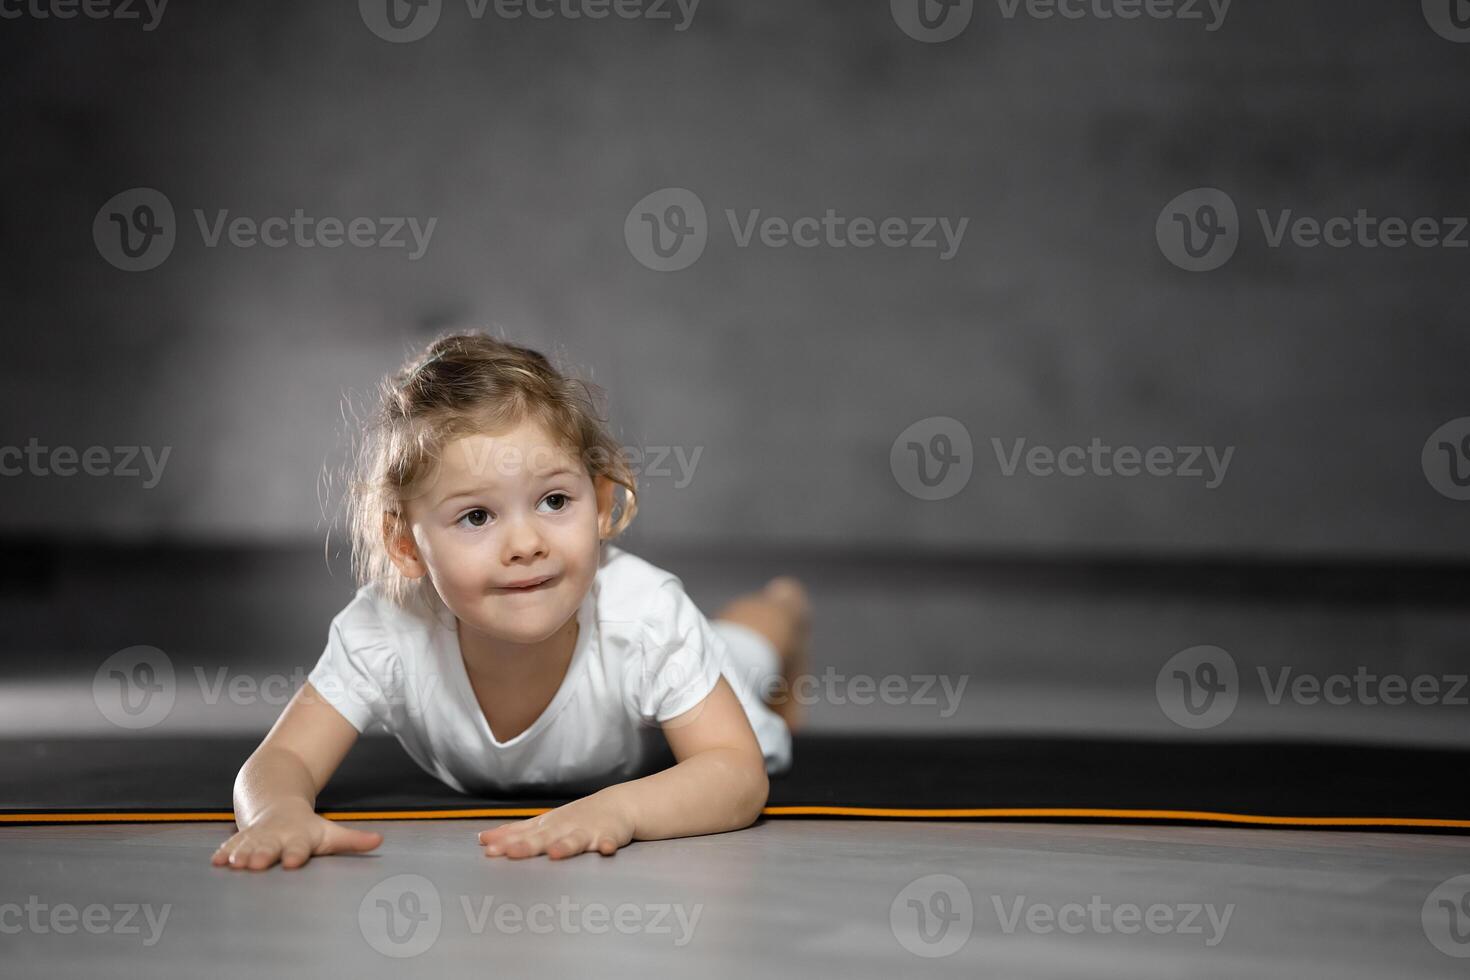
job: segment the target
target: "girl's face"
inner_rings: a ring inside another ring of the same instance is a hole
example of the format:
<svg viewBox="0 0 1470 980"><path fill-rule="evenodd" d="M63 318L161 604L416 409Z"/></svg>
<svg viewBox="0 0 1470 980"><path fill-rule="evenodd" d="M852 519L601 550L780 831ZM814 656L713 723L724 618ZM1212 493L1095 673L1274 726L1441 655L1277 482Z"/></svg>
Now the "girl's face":
<svg viewBox="0 0 1470 980"><path fill-rule="evenodd" d="M444 603L467 626L503 642L522 644L540 643L563 627L575 614L595 578L599 559L599 542L611 520L613 483L603 478L596 488L584 464L535 423L527 420L501 435L468 435L445 445L438 471L404 508L410 534L389 540L389 550L398 569L413 579L426 574Z"/></svg>

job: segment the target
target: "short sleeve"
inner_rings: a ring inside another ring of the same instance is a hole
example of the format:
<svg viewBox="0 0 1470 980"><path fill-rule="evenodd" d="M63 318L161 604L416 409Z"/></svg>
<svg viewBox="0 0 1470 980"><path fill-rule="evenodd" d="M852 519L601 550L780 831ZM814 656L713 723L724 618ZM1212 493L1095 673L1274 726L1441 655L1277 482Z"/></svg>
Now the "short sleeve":
<svg viewBox="0 0 1470 980"><path fill-rule="evenodd" d="M640 693L640 712L646 720L662 723L681 714L700 703L717 686L723 663L723 642L703 614L687 595L678 580L661 585L644 617Z"/></svg>
<svg viewBox="0 0 1470 980"><path fill-rule="evenodd" d="M366 592L362 592L332 621L324 651L307 679L319 693L362 734L376 721L386 724L390 693L394 688L396 657L391 641L371 598Z"/></svg>

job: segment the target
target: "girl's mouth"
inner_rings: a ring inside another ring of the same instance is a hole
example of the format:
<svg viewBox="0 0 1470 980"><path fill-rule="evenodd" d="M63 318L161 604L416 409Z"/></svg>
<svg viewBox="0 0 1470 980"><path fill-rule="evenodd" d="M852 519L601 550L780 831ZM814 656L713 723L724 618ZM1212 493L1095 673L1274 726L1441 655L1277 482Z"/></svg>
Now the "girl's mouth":
<svg viewBox="0 0 1470 980"><path fill-rule="evenodd" d="M552 585L555 581L555 577L545 577L538 579L528 580L528 584L501 587L496 591L508 593L521 593L538 591Z"/></svg>

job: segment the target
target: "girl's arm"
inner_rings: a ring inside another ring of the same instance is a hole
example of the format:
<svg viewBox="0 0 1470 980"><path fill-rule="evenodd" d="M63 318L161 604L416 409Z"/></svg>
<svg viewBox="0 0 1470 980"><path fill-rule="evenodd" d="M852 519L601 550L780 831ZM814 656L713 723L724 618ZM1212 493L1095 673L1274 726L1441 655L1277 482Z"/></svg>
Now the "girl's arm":
<svg viewBox="0 0 1470 980"><path fill-rule="evenodd" d="M553 859L568 857L592 849L608 855L634 839L647 840L725 832L745 827L757 820L768 797L769 787L763 756L744 710L723 676L703 702L662 725L678 764L660 772L606 788L589 796L527 820L509 823L479 834L487 855L520 858L545 853Z"/></svg>
<svg viewBox="0 0 1470 980"><path fill-rule="evenodd" d="M314 855L370 850L381 844L381 835L344 827L315 814L315 798L357 739L358 731L306 681L259 746L242 767L235 781L234 800L238 831L212 855L212 864L260 870L280 861L284 868L300 867Z"/></svg>

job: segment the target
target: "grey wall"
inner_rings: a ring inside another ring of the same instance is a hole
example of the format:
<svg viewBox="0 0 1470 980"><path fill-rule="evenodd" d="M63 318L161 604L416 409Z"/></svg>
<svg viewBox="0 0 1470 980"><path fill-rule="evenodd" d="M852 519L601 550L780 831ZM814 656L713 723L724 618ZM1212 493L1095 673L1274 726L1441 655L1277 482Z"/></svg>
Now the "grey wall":
<svg viewBox="0 0 1470 980"><path fill-rule="evenodd" d="M438 329L479 323L557 351L607 389L620 437L631 445L704 447L692 483L648 477L639 533L663 541L871 542L907 548L1463 557L1470 507L1434 492L1419 465L1424 439L1446 420L1470 414L1467 251L1267 248L1253 209L1411 217L1467 214L1469 47L1436 36L1415 3L1238 2L1216 32L1197 22L1009 20L987 2L957 39L925 45L900 32L885 2L705 0L685 32L663 21L473 20L452 1L428 38L398 45L374 37L352 3L177 4L151 32L118 22L16 20L3 25L0 245L6 357L0 360L1 444L172 446L163 481L150 491L125 478L16 477L0 480L0 530L63 536L307 541L323 532L319 471L341 448L340 404ZM1084 445L1095 436L1114 444L1236 446L1225 483L1210 492L1194 480L999 476L989 439ZM406 215L439 219L427 255L413 263L399 249L204 248L191 210L267 217L300 207L313 216ZM784 215L969 217L960 253L945 263L930 249L736 248L723 209ZM1198 185L1227 189L1246 219L1237 255L1214 273L1181 272L1160 253L1153 226L1167 200ZM641 196L668 185L695 190L712 217L707 251L687 270L659 274L637 263L623 241L624 218ZM889 446L911 422L941 414L963 420L976 442L975 476L958 496L927 503L904 493L889 470ZM92 218L112 194L138 185L160 189L179 212L177 247L158 269L128 274L103 261L92 241Z"/></svg>

